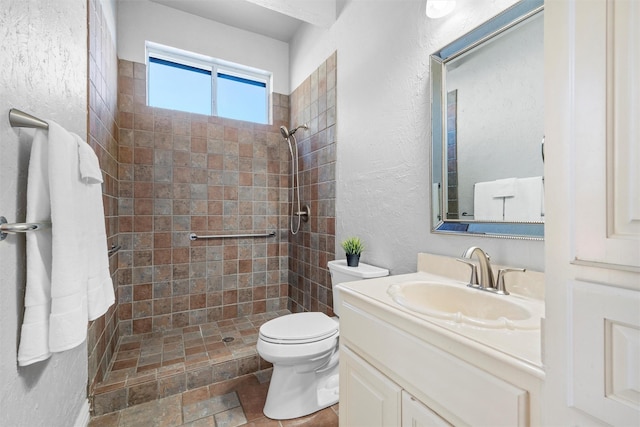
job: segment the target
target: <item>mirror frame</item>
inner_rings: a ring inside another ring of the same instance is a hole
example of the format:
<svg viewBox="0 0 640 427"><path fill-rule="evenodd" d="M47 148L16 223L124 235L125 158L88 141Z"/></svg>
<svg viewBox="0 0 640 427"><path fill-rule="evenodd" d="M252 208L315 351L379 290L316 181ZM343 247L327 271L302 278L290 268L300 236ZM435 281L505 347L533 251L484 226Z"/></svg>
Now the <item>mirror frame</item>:
<svg viewBox="0 0 640 427"><path fill-rule="evenodd" d="M447 63L544 10L544 0L522 0L449 44L430 56L431 108L431 136L432 150L431 175L432 233L455 234L529 240L544 240L544 222L500 222L451 219L444 218L447 202L441 189L446 180L446 114L446 79L445 68ZM433 159L441 159L440 168L435 168ZM435 211L436 191L439 213ZM434 189L437 183L439 189Z"/></svg>

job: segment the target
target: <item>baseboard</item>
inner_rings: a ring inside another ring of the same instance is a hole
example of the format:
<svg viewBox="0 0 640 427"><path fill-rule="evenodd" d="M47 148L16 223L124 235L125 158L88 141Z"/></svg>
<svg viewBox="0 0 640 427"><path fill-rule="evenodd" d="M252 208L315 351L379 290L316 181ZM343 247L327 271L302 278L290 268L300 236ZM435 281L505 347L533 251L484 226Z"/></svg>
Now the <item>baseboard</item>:
<svg viewBox="0 0 640 427"><path fill-rule="evenodd" d="M73 427L87 427L89 423L90 419L90 412L89 403L87 399L85 399L76 419Z"/></svg>

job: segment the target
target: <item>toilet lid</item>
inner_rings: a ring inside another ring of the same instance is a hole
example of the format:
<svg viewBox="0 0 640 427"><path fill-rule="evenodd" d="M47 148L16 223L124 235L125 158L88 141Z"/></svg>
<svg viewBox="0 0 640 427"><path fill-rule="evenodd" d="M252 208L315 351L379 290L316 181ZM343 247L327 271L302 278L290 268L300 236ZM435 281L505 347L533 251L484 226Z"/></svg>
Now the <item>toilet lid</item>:
<svg viewBox="0 0 640 427"><path fill-rule="evenodd" d="M260 336L267 341L285 343L298 343L318 341L333 335L338 332L339 326L338 322L332 319L323 313L317 312L303 312L283 316L273 319L267 322L260 327Z"/></svg>

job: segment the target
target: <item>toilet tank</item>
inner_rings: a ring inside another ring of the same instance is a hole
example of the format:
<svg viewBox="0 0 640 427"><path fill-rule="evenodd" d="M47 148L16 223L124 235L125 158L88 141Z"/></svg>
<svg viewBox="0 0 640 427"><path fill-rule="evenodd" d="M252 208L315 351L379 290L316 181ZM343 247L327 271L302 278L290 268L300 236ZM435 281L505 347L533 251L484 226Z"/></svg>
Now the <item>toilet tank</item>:
<svg viewBox="0 0 640 427"><path fill-rule="evenodd" d="M338 317L341 301L338 289L335 287L341 283L388 276L389 271L386 269L370 265L360 262L357 267L348 267L346 259L330 261L329 260L328 265L331 275L333 298L333 311Z"/></svg>

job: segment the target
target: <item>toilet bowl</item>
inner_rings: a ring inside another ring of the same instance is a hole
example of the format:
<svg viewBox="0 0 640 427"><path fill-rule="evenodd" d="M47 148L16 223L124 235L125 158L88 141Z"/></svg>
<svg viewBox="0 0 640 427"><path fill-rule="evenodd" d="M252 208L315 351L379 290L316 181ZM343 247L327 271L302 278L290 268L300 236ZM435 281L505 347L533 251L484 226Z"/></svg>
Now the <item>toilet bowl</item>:
<svg viewBox="0 0 640 427"><path fill-rule="evenodd" d="M318 312L302 312L287 315L271 320L261 326L257 343L258 354L265 360L273 364L273 372L263 412L268 418L281 420L302 417L337 403L339 396L338 384L339 352L339 324L337 319ZM339 283L389 275L388 270L360 263L358 267L348 267L345 260L337 260L328 262L331 274L335 315L339 314L340 300L336 287Z"/></svg>

